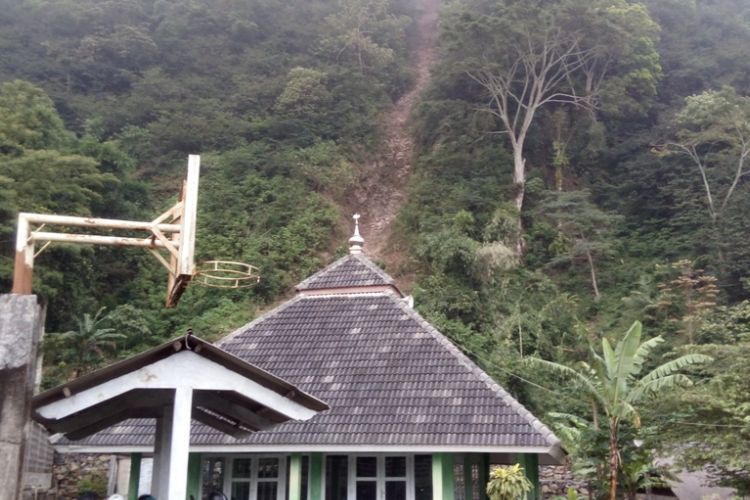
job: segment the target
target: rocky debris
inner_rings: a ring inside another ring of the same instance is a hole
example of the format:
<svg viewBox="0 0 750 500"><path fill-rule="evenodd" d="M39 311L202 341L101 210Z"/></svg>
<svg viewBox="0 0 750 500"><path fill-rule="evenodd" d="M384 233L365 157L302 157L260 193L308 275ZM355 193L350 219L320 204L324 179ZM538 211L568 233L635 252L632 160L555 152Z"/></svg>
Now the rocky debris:
<svg viewBox="0 0 750 500"><path fill-rule="evenodd" d="M414 105L428 83L437 39L437 20L440 0L421 0L420 5L422 12L417 21L417 38L414 54L414 63L416 70L415 86L400 98L384 118L384 137L380 157L360 167L360 174L355 190L353 200L355 204L352 208L362 214L363 234L366 242L365 251L372 258L385 261L389 269L397 268L390 240L393 224L401 207L406 199L406 189L410 173L414 142L407 125Z"/></svg>

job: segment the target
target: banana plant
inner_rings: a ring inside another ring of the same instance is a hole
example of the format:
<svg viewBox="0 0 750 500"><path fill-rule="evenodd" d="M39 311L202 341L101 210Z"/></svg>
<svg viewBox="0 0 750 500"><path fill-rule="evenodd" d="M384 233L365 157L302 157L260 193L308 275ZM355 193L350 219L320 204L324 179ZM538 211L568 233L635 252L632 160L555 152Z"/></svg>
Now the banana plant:
<svg viewBox="0 0 750 500"><path fill-rule="evenodd" d="M593 401L595 406L607 418L609 437L609 500L617 500L618 473L620 468L619 437L619 430L621 421L628 421L636 428L640 427L639 405L677 387L683 387L693 385L691 379L681 371L687 367L712 361L711 357L699 354L687 354L662 364L641 377L641 372L645 361L656 346L664 341L660 336L641 342L642 326L640 322L635 321L621 340L613 347L606 338L602 338L602 355L591 349L591 363L582 363L576 368L536 358L527 358L526 362L552 371L571 379L587 393Z"/></svg>

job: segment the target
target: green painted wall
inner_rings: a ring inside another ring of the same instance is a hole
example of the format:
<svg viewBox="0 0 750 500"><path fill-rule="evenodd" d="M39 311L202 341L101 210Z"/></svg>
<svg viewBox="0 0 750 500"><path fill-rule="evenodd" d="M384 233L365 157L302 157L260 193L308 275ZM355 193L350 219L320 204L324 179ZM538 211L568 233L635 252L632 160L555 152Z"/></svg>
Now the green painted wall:
<svg viewBox="0 0 750 500"><path fill-rule="evenodd" d="M454 500L455 495L455 491L453 469L454 458L453 454L445 453L437 453L432 455L433 500Z"/></svg>
<svg viewBox="0 0 750 500"><path fill-rule="evenodd" d="M140 479L140 474L142 455L141 453L132 453L131 458L128 491L128 500L137 500L138 496L138 487Z"/></svg>
<svg viewBox="0 0 750 500"><path fill-rule="evenodd" d="M538 455L534 454L522 454L517 456L517 461L523 468L526 476L532 484L534 488L527 496L527 500L537 500L541 499L541 490L539 480L539 470Z"/></svg>
<svg viewBox="0 0 750 500"><path fill-rule="evenodd" d="M309 461L309 486L310 484L309 497L310 500L321 500L323 497L322 487L324 470L323 469L323 457L322 453L311 453Z"/></svg>
<svg viewBox="0 0 750 500"><path fill-rule="evenodd" d="M187 492L186 500L201 500L202 496L201 491L201 469L202 455L198 453L189 453L188 469Z"/></svg>

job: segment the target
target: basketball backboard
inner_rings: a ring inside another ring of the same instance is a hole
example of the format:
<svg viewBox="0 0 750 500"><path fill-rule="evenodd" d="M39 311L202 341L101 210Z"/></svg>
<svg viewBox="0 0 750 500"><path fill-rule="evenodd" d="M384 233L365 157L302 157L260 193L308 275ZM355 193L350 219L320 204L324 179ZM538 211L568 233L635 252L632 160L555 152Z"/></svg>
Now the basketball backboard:
<svg viewBox="0 0 750 500"><path fill-rule="evenodd" d="M178 210L173 214L172 223L180 224L180 232L173 234L172 239L178 252L171 252L168 268L169 272L166 307L174 307L194 275L195 269L194 253L196 232L198 191L200 168L200 155L189 155L187 176L181 190L179 203L175 206Z"/></svg>

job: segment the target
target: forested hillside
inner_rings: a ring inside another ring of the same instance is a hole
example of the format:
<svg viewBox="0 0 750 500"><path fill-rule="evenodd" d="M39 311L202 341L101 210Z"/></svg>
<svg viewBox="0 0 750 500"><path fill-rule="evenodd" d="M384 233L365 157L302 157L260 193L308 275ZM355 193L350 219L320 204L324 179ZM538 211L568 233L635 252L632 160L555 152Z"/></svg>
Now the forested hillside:
<svg viewBox="0 0 750 500"><path fill-rule="evenodd" d="M524 361L535 356L574 367L581 361L593 362L590 348L601 353L600 338L619 341L634 320L643 321L645 338L663 337L643 372L687 352L711 354L716 360L694 371L695 388L665 390L657 401L636 407L642 426L624 425L621 480L629 489L642 480L655 448L677 455L673 443L694 444L681 453L699 467L708 464L726 482L748 487L750 456L743 444L748 438L748 382L739 375L747 361L750 254L748 245L750 197L747 175L750 147L750 62L743 54L750 45L750 5L740 1L561 1L557 2L464 0L450 3L443 10L438 61L431 84L414 116L418 153L408 207L402 211L400 231L408 239L419 278L414 292L418 307L528 405L559 415L548 418L562 436L568 436L581 475L603 479L595 464L605 463L606 431L590 432L597 418L579 386ZM644 449L632 446L634 436L647 443Z"/></svg>
<svg viewBox="0 0 750 500"><path fill-rule="evenodd" d="M388 118L402 98L409 97L412 159L388 183L381 200L407 200L387 229L388 271L410 287L419 310L525 404L551 424L565 441L578 474L605 493L609 458L607 418L619 411L620 488L623 496L649 481L655 455L676 457L695 467L709 464L715 479L750 493L750 379L745 375L750 354L750 188L746 174L750 166L750 5L745 0L452 0L443 2L431 52L432 70L420 96L410 93L418 74L413 67L426 36L417 22L436 2L401 0L0 0L0 286L10 289L16 212L20 210L149 220L174 201L189 152L203 155L197 257L241 260L262 268L261 284L250 290L222 291L191 287L175 310L164 309L165 273L150 255L131 250L53 246L38 257L34 290L48 300L47 383L63 380L192 328L203 337L218 338L285 296L292 285L344 251L350 211L364 208L375 189L360 181L391 150ZM607 390L595 356L608 363L628 350L609 351L636 320L642 321L646 348L632 364L644 373L687 354L711 355L712 362L671 364L645 392L659 398L608 407L594 397L586 397L566 373L527 360L540 358L577 369L587 361L593 388Z"/></svg>
<svg viewBox="0 0 750 500"><path fill-rule="evenodd" d="M188 325L210 339L239 325L323 263L345 239L337 230L338 212L356 174L353 165L371 154L378 141L378 114L409 87L412 77L406 53L413 7L381 1L180 1L3 1L0 10L0 118L1 188L2 286L9 289L16 212L20 210L149 220L173 202L185 173L187 153L203 154L197 258L220 258L251 263L263 269L262 283L250 291L217 293L193 287L176 310L164 310L165 275L151 255L125 250L53 246L38 258L35 289L49 300L48 332L72 330L82 316L106 306L112 328L129 331L125 349L134 349L185 330Z"/></svg>

